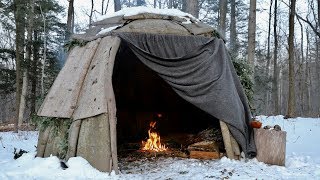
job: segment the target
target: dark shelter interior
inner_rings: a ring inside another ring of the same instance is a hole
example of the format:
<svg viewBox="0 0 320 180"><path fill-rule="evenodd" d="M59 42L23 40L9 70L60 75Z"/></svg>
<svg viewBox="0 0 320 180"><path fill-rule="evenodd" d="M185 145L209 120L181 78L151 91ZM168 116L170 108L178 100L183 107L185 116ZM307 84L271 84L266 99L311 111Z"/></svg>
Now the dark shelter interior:
<svg viewBox="0 0 320 180"><path fill-rule="evenodd" d="M157 121L157 127L163 142L175 140L177 144L181 138L186 140L190 134L196 134L208 128L220 128L218 120L212 116L196 107L192 104L186 101L176 94L168 84L155 72L142 63L127 46L126 42L122 42L119 48L116 58L113 73L113 86L116 100L117 110L117 131L118 147L126 143L140 142L148 137L149 122L153 121Z"/></svg>

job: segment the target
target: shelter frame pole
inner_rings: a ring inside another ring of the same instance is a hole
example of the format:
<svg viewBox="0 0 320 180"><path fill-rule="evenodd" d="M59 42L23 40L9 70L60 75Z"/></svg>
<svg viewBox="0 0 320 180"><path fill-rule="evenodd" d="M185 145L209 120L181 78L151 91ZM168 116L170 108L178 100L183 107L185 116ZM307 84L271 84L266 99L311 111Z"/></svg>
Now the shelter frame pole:
<svg viewBox="0 0 320 180"><path fill-rule="evenodd" d="M223 140L227 156L230 159L235 159L233 147L232 149L232 140L231 135L229 129L227 125L224 121L220 120L220 125L223 138Z"/></svg>
<svg viewBox="0 0 320 180"><path fill-rule="evenodd" d="M112 49L110 49L110 53L108 65L107 70L107 81L106 79L107 85L107 96L106 94L107 100L108 114L110 126L110 133L111 147L112 163L112 167L116 174L119 174L118 162L117 151L117 139L116 135L117 135L116 125L117 121L116 116L116 104L115 97L112 84L112 78L113 70L116 54L120 45L121 41L119 37L114 37L116 38L112 47Z"/></svg>

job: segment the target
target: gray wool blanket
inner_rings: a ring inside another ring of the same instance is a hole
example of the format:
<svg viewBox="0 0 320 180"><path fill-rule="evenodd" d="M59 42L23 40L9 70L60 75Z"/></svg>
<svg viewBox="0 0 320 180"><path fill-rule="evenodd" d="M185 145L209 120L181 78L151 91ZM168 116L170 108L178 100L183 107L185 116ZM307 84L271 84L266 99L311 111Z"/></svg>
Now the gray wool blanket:
<svg viewBox="0 0 320 180"><path fill-rule="evenodd" d="M252 118L246 97L222 39L216 38L208 38L200 36L190 36L162 35L138 33L118 33L117 35L128 44L130 48L139 59L147 66L160 75L173 89L179 96L206 112L217 118L226 122L232 134L241 147L247 158L251 158L256 156L256 147L254 142L253 131L249 124Z"/></svg>

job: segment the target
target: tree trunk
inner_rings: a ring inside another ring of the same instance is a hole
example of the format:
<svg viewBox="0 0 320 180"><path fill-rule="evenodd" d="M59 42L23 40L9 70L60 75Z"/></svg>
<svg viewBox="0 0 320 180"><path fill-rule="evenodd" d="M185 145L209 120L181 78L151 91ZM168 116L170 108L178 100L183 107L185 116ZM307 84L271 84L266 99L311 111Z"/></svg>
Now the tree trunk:
<svg viewBox="0 0 320 180"><path fill-rule="evenodd" d="M219 22L219 30L223 37L225 38L226 34L226 21L227 5L227 0L220 0L219 3L219 12L220 16L218 17L220 17Z"/></svg>
<svg viewBox="0 0 320 180"><path fill-rule="evenodd" d="M318 17L317 21L318 19L318 23L316 24L318 24L317 29L318 33L320 30L320 0L317 0L317 5ZM319 82L320 76L320 60L318 57L317 59L317 73L318 85L318 89L320 89L320 80ZM320 96L318 93L318 111L317 113L319 117L320 115ZM318 45L319 41L318 39L317 47L317 51L318 53L319 43ZM319 56L318 54L317 52L317 56ZM316 38L319 39L320 37Z"/></svg>
<svg viewBox="0 0 320 180"><path fill-rule="evenodd" d="M279 105L279 76L278 57L278 45L277 26L277 7L278 5L277 0L275 0L274 11L274 27L273 25L274 33L274 61L273 66L274 72L273 72L272 91L272 96L274 108L273 114L277 116L280 112Z"/></svg>
<svg viewBox="0 0 320 180"><path fill-rule="evenodd" d="M23 80L21 96L19 110L18 108L19 113L18 122L18 128L20 129L21 126L23 122L24 117L24 113L26 106L27 86L28 88L28 71L26 68L23 75Z"/></svg>
<svg viewBox="0 0 320 180"><path fill-rule="evenodd" d="M28 17L27 15L28 20L27 37L26 55L25 60L26 58L26 64L23 77L22 91L21 95L19 111L18 128L20 128L23 122L24 117L24 113L26 106L26 101L29 76L29 70L31 62L32 44L33 25L34 9L34 4L33 0L30 0L28 5L30 6L30 10L28 12Z"/></svg>
<svg viewBox="0 0 320 180"><path fill-rule="evenodd" d="M288 103L287 116L290 117L294 117L295 115L295 107L296 103L295 98L295 90L294 71L294 22L295 12L296 0L291 0L289 16L289 38L288 42L289 50L289 86L288 93L289 97L288 98Z"/></svg>
<svg viewBox="0 0 320 180"><path fill-rule="evenodd" d="M41 71L41 97L44 98L44 93L45 95L44 88L44 83L45 69L46 57L47 51L46 53L47 49L47 43L46 26L46 17L43 11L42 12L42 8L40 5L40 9L43 21L43 40L44 44L43 51L43 55Z"/></svg>
<svg viewBox="0 0 320 180"><path fill-rule="evenodd" d="M92 20L94 8L94 0L91 0L91 9L89 17L89 29L92 25L93 19Z"/></svg>
<svg viewBox="0 0 320 180"><path fill-rule="evenodd" d="M69 0L68 12L67 21L67 27L66 40L68 41L70 37L73 33L74 26L73 22L75 21L73 21L74 17L74 0Z"/></svg>
<svg viewBox="0 0 320 180"><path fill-rule="evenodd" d="M183 12L187 12L187 0L182 0L182 10Z"/></svg>
<svg viewBox="0 0 320 180"><path fill-rule="evenodd" d="M271 60L270 43L271 35L271 26L272 8L273 0L270 0L269 12L268 29L267 46L267 59L265 73L266 78L269 78L269 75L270 71L269 71ZM269 114L269 87L268 85L265 94L265 113L266 115ZM269 83L270 82L267 82L267 86Z"/></svg>
<svg viewBox="0 0 320 180"><path fill-rule="evenodd" d="M120 0L114 0L114 10L115 12L121 10L121 5Z"/></svg>
<svg viewBox="0 0 320 180"><path fill-rule="evenodd" d="M186 2L186 12L189 13L195 17L198 18L199 14L199 11L198 0L190 0Z"/></svg>
<svg viewBox="0 0 320 180"><path fill-rule="evenodd" d="M251 67L253 71L252 78L253 81L254 74L254 70L255 52L255 45L256 27L256 0L250 0L249 20L248 27L248 63Z"/></svg>
<svg viewBox="0 0 320 180"><path fill-rule="evenodd" d="M303 76L303 72L304 66L303 66L305 63L304 52L303 47L304 49L304 42L303 44L304 38L303 26L302 24L298 18L297 17L300 26L301 34L300 44L301 54L301 61L299 65L299 72L298 70L299 76L299 95L300 101L299 99L300 105L300 112L302 112L298 115L302 116L305 115L304 110L305 112L304 99L304 89Z"/></svg>
<svg viewBox="0 0 320 180"><path fill-rule="evenodd" d="M168 9L172 9L173 5L173 0L169 0L168 3Z"/></svg>
<svg viewBox="0 0 320 180"><path fill-rule="evenodd" d="M312 83L309 81L310 77L309 79L310 74L309 71L310 73L309 62L309 42L310 42L308 29L306 29L307 47L306 51L306 55L305 72L305 86L304 91L305 89L306 103L306 112L307 116L310 116L311 107L310 100L310 84L308 83Z"/></svg>
<svg viewBox="0 0 320 180"><path fill-rule="evenodd" d="M137 0L137 6L142 6L146 4L145 0Z"/></svg>
<svg viewBox="0 0 320 180"><path fill-rule="evenodd" d="M18 128L19 110L20 106L21 90L21 63L23 62L24 58L24 32L25 34L24 25L25 27L24 16L25 16L24 7L25 5L23 0L14 0L15 11L14 11L16 30L16 40L15 38L16 48L16 115L14 125L14 132L18 132Z"/></svg>
<svg viewBox="0 0 320 180"><path fill-rule="evenodd" d="M37 89L37 79L38 73L37 69L39 60L39 45L38 40L39 42L38 36L38 32L36 31L34 31L34 35L33 50L33 56L31 68L31 74L30 72L31 78L30 77L31 83L31 100L30 111L31 115L35 114L36 112L36 107Z"/></svg>
<svg viewBox="0 0 320 180"><path fill-rule="evenodd" d="M231 8L231 12L230 16L231 20L230 25L230 50L231 54L235 59L238 55L238 51L237 44L238 46L237 38L236 21L236 5L235 0L231 0L230 2Z"/></svg>

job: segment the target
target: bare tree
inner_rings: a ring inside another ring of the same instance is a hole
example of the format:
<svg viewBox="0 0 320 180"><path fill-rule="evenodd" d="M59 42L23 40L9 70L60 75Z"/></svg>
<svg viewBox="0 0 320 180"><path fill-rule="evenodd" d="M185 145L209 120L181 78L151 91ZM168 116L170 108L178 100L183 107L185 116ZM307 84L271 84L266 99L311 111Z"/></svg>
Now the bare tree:
<svg viewBox="0 0 320 180"><path fill-rule="evenodd" d="M121 5L120 0L114 0L114 8L115 12L121 10Z"/></svg>
<svg viewBox="0 0 320 180"><path fill-rule="evenodd" d="M18 128L19 110L20 106L21 90L21 63L23 62L24 58L24 38L25 28L24 30L25 22L25 14L24 9L25 4L23 0L15 0L13 1L14 5L14 13L16 29L16 37L15 41L16 47L16 115L14 125L14 132L18 132Z"/></svg>
<svg viewBox="0 0 320 180"><path fill-rule="evenodd" d="M295 90L294 71L294 22L295 12L296 0L292 0L290 1L289 20L289 37L288 41L289 51L289 86L288 93L289 97L288 98L288 102L287 117L294 117L295 115L295 107L296 103L295 96Z"/></svg>
<svg viewBox="0 0 320 180"><path fill-rule="evenodd" d="M93 26L92 25L93 19L94 5L94 0L91 0L91 8L89 18L89 27Z"/></svg>
<svg viewBox="0 0 320 180"><path fill-rule="evenodd" d="M306 30L306 34L307 44L306 55L305 72L305 86L304 91L305 89L306 103L306 114L309 115L310 115L311 109L310 92L311 80L310 72L309 61L309 48L310 44L309 31L307 27Z"/></svg>
<svg viewBox="0 0 320 180"><path fill-rule="evenodd" d="M219 3L219 10L220 8L219 12L220 16L219 21L219 30L223 37L227 36L226 35L226 21L227 5L227 0L220 0Z"/></svg>
<svg viewBox="0 0 320 180"><path fill-rule="evenodd" d="M251 69L254 70L255 52L255 45L256 27L256 0L250 0L249 20L248 27L248 61L249 65L253 68ZM253 74L252 77L254 77Z"/></svg>
<svg viewBox="0 0 320 180"><path fill-rule="evenodd" d="M270 42L271 36L271 26L272 10L273 0L270 0L269 12L268 27L267 45L267 59L265 72L265 76L268 77L270 72L269 71L271 60ZM269 89L267 89L265 93L265 112L266 114L269 113Z"/></svg>
<svg viewBox="0 0 320 180"><path fill-rule="evenodd" d="M41 14L43 21L43 36L44 42L42 63L41 70L41 97L44 98L44 93L45 95L44 88L44 82L45 70L45 66L47 54L47 38L46 25L47 27L46 17L45 13L43 11L41 5L40 7L39 5Z"/></svg>
<svg viewBox="0 0 320 180"><path fill-rule="evenodd" d="M279 102L279 75L278 56L278 37L277 28L278 4L277 0L275 0L274 7L274 24L273 28L274 32L274 60L273 67L274 71L273 72L272 91L272 97L273 101L274 109L273 113L276 115L280 113Z"/></svg>
<svg viewBox="0 0 320 180"><path fill-rule="evenodd" d="M31 62L32 46L32 39L33 29L34 9L34 2L33 0L29 0L28 6L30 6L30 8L27 14L28 23L27 30L26 56L25 57L27 63L25 64L29 64ZM26 109L26 101L28 84L28 80L29 66L25 66L23 76L23 80L21 96L20 103L19 111L18 128L20 128L23 122L25 109Z"/></svg>
<svg viewBox="0 0 320 180"><path fill-rule="evenodd" d="M186 12L189 13L195 17L198 18L199 14L199 11L198 0L190 0L186 2Z"/></svg>
<svg viewBox="0 0 320 180"><path fill-rule="evenodd" d="M230 45L231 53L233 57L237 57L238 56L237 39L236 21L236 5L235 0L231 0L230 3L231 8L230 17Z"/></svg>
<svg viewBox="0 0 320 180"><path fill-rule="evenodd" d="M69 0L68 12L67 21L67 33L66 40L69 40L70 36L73 34L74 24L74 0Z"/></svg>

